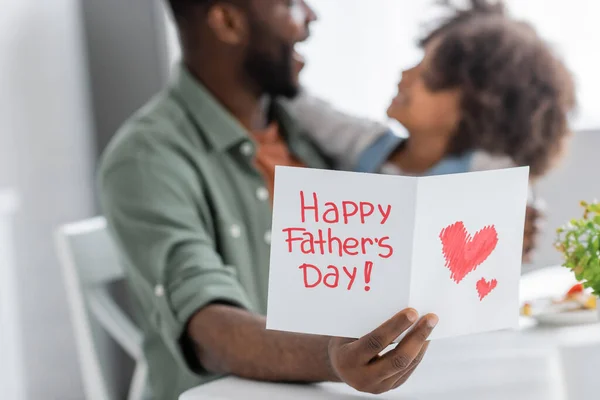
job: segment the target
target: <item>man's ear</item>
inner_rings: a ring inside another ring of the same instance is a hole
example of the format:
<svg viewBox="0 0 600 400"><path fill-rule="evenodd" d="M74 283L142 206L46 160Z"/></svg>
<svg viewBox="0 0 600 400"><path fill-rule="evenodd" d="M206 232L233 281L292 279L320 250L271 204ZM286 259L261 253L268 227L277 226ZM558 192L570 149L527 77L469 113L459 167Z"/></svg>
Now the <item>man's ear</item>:
<svg viewBox="0 0 600 400"><path fill-rule="evenodd" d="M248 28L247 17L242 9L232 4L225 2L221 2L212 6L208 12L207 19L208 26L219 40L230 45L238 45L242 43L246 40Z"/></svg>

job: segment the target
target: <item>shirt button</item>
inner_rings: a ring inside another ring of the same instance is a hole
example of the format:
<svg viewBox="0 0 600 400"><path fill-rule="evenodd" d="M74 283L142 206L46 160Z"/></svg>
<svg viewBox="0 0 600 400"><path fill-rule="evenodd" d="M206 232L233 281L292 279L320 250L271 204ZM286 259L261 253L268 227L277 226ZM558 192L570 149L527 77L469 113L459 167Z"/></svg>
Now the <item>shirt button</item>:
<svg viewBox="0 0 600 400"><path fill-rule="evenodd" d="M230 233L233 238L239 238L241 235L241 229L239 225L233 224L230 228Z"/></svg>
<svg viewBox="0 0 600 400"><path fill-rule="evenodd" d="M261 187L257 189L256 194L257 198L261 201L265 201L269 198L269 194L268 190L264 187Z"/></svg>
<svg viewBox="0 0 600 400"><path fill-rule="evenodd" d="M161 297L164 296L164 289L163 285L159 285L161 284L157 285L156 285L154 289L154 292L157 297Z"/></svg>
<svg viewBox="0 0 600 400"><path fill-rule="evenodd" d="M253 153L253 148L252 144L248 142L244 142L240 147L240 151L243 155L248 157L252 155Z"/></svg>
<svg viewBox="0 0 600 400"><path fill-rule="evenodd" d="M271 232L270 230L266 232L264 236L264 241L265 239L266 244L270 245L271 243Z"/></svg>

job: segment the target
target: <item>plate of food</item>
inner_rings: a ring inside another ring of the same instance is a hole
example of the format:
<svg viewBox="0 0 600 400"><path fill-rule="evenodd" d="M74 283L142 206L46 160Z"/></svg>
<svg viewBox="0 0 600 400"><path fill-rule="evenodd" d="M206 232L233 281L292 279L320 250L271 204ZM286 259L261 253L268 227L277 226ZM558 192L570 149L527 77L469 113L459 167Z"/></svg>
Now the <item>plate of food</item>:
<svg viewBox="0 0 600 400"><path fill-rule="evenodd" d="M524 303L521 308L521 315L535 319L538 323L546 325L562 325L560 326L587 324L599 322L598 311L597 297L585 289L582 284L578 283L571 287L563 296L559 297L542 298Z"/></svg>

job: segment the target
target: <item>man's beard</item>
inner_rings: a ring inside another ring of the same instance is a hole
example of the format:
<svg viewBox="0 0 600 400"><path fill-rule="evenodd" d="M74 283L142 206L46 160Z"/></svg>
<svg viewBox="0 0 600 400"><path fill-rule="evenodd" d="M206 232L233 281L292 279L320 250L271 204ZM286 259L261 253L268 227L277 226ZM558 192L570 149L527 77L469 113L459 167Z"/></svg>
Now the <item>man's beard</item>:
<svg viewBox="0 0 600 400"><path fill-rule="evenodd" d="M279 61L275 60L273 56L255 47L251 47L248 52L244 65L244 69L249 77L257 86L262 93L273 97L280 96L288 98L293 98L298 94L299 90L297 83L293 80L293 48L289 45L281 44L279 55Z"/></svg>

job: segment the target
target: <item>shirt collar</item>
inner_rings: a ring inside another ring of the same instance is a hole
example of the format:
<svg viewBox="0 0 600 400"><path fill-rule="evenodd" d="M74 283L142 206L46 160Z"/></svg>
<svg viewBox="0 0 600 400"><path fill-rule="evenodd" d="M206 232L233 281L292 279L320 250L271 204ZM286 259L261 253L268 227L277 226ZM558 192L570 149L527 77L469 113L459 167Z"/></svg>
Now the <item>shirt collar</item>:
<svg viewBox="0 0 600 400"><path fill-rule="evenodd" d="M214 148L219 151L225 151L237 144L246 140L251 140L245 127L226 109L220 103L208 90L204 85L191 75L189 71L183 64L179 64L172 81L171 90L180 99L190 115ZM280 127L280 132L285 135L288 139L292 139L300 134L300 129L289 113L285 110L285 106L278 101L274 99L271 110Z"/></svg>

